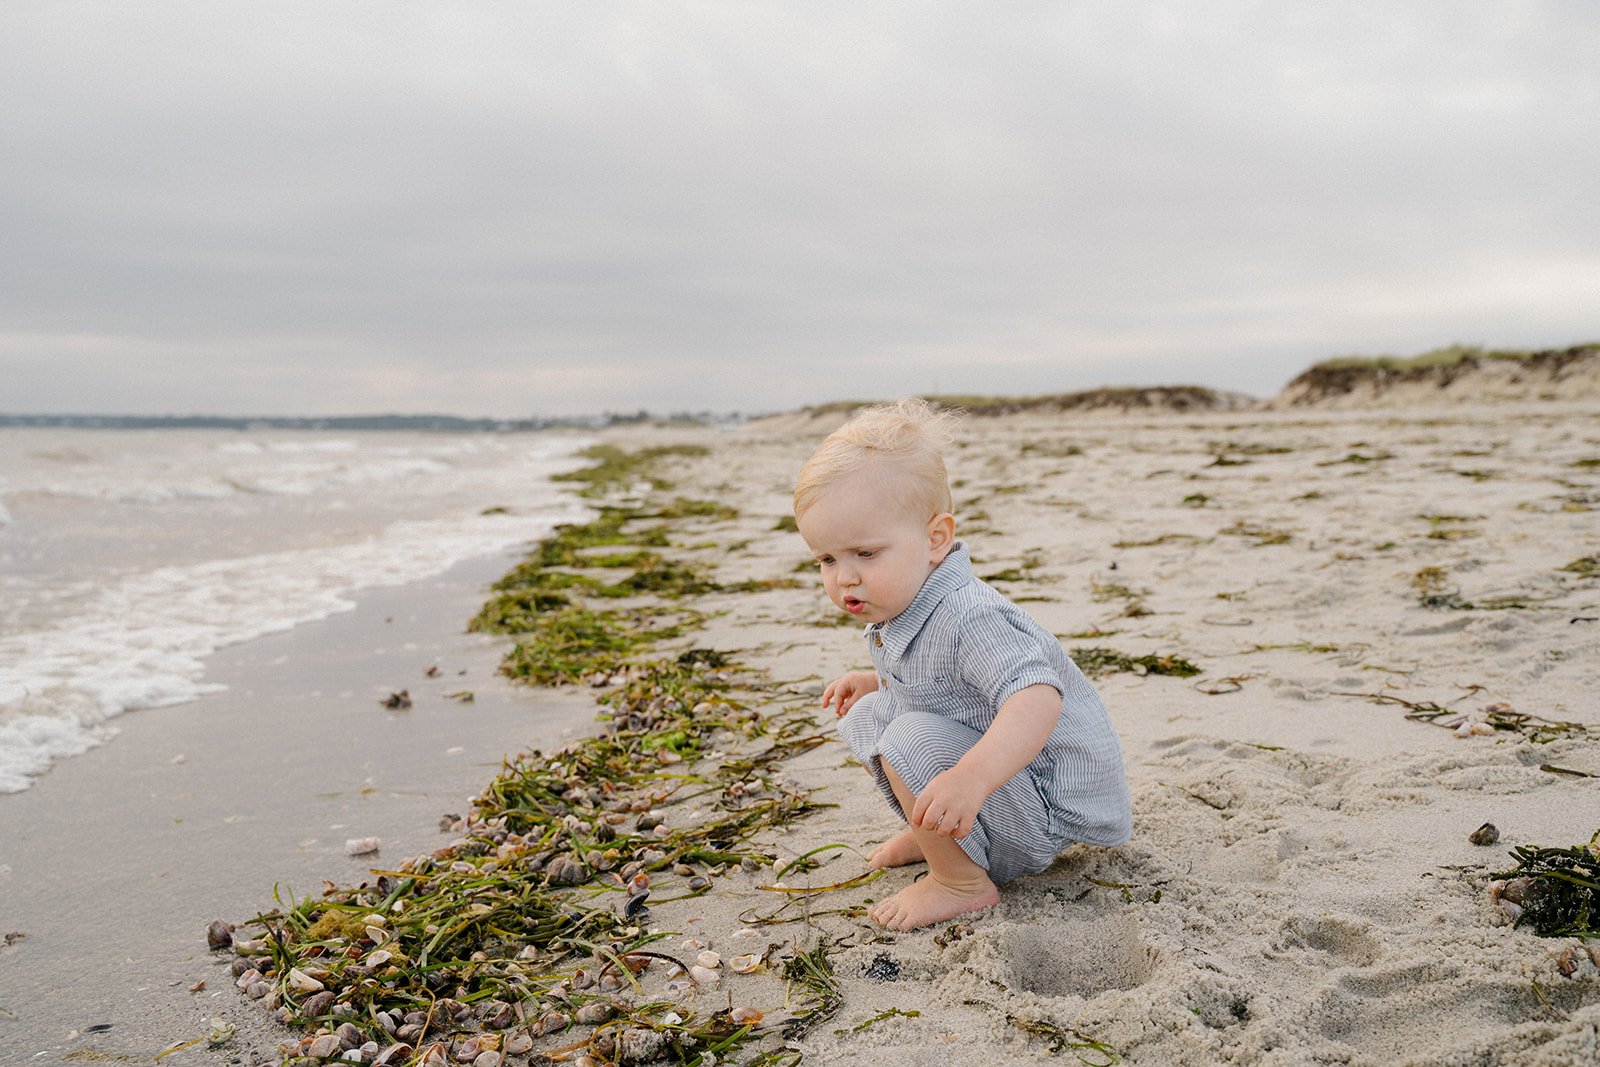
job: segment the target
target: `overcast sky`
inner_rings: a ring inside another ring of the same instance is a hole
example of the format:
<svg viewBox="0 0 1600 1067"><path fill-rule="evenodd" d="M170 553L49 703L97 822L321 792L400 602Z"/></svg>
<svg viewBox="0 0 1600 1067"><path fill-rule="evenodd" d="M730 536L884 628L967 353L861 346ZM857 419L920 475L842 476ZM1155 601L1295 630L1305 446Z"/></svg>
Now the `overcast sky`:
<svg viewBox="0 0 1600 1067"><path fill-rule="evenodd" d="M1600 8L1595 3L1090 3L802 2L786 3L184 3L4 0L0 31L0 411L270 414L400 411L508 416L624 410L774 410L811 402L925 393L1031 394L1118 384L1203 384L1269 396L1312 361L1340 354L1409 354L1450 342L1544 348L1600 338Z"/></svg>

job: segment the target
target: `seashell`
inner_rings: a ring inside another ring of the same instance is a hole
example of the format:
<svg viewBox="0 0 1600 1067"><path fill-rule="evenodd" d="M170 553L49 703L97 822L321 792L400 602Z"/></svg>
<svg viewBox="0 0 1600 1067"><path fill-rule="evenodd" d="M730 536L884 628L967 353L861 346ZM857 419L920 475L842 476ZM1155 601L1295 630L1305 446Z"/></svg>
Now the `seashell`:
<svg viewBox="0 0 1600 1067"><path fill-rule="evenodd" d="M674 765L682 762L683 758L679 753L667 748L661 748L657 754L660 762L665 765Z"/></svg>
<svg viewBox="0 0 1600 1067"><path fill-rule="evenodd" d="M376 1016L378 1023L391 1035L395 1033L398 1028L399 1024L395 1017L392 1013L385 1011L379 1011Z"/></svg>
<svg viewBox="0 0 1600 1067"><path fill-rule="evenodd" d="M630 894L636 894L644 892L648 889L651 883L651 879L648 871L640 870L628 879L625 887Z"/></svg>
<svg viewBox="0 0 1600 1067"><path fill-rule="evenodd" d="M1485 822L1468 836L1468 840L1471 844L1479 846L1487 846L1495 844L1501 838L1497 827L1492 822Z"/></svg>
<svg viewBox="0 0 1600 1067"><path fill-rule="evenodd" d="M674 997L682 996L688 992L693 988L691 984L678 980L670 980L663 987L663 991L667 996Z"/></svg>
<svg viewBox="0 0 1600 1067"><path fill-rule="evenodd" d="M234 951L242 955L265 955L268 951L267 942L263 939L234 939L233 944Z"/></svg>
<svg viewBox="0 0 1600 1067"><path fill-rule="evenodd" d="M680 876L686 877L690 877L698 873L697 869L688 864L682 863L677 863L672 868L674 873Z"/></svg>
<svg viewBox="0 0 1600 1067"><path fill-rule="evenodd" d="M596 1001L583 1005L576 1010L575 1019L577 1023L587 1025L594 1025L608 1021L615 1014L612 1006L608 1003Z"/></svg>
<svg viewBox="0 0 1600 1067"><path fill-rule="evenodd" d="M374 836L372 837L352 838L347 840L344 847L347 855L354 857L376 853L380 848L380 838Z"/></svg>
<svg viewBox="0 0 1600 1067"><path fill-rule="evenodd" d="M380 1053L373 1062L376 1067L389 1067L403 1063L410 1059L414 1051L412 1046L402 1041L391 1045Z"/></svg>
<svg viewBox="0 0 1600 1067"><path fill-rule="evenodd" d="M648 911L646 904L649 896L648 890L632 893L626 902L623 914L624 919L631 920Z"/></svg>
<svg viewBox="0 0 1600 1067"><path fill-rule="evenodd" d="M714 951L709 950L705 950L698 953L696 960L700 966L710 969L714 969L720 966L721 962L721 958L719 954Z"/></svg>
<svg viewBox="0 0 1600 1067"><path fill-rule="evenodd" d="M423 1032L423 1024L407 1023L398 1028L395 1035L401 1042L412 1042L420 1038Z"/></svg>
<svg viewBox="0 0 1600 1067"><path fill-rule="evenodd" d="M638 831L642 832L651 830L665 820L662 813L655 810L647 810L638 816L635 824Z"/></svg>
<svg viewBox="0 0 1600 1067"><path fill-rule="evenodd" d="M499 1051L487 1050L480 1053L472 1062L473 1067L500 1067L503 1058Z"/></svg>
<svg viewBox="0 0 1600 1067"><path fill-rule="evenodd" d="M690 975L698 985L716 985L720 977L717 972L699 965L689 967Z"/></svg>
<svg viewBox="0 0 1600 1067"><path fill-rule="evenodd" d="M312 1039L310 1043L306 1048L304 1054L309 1057L319 1059L325 1059L330 1058L342 1051L340 1039L335 1034L326 1034Z"/></svg>
<svg viewBox="0 0 1600 1067"><path fill-rule="evenodd" d="M603 1067L600 1061L594 1057L586 1053L581 1053L571 1061L573 1067Z"/></svg>
<svg viewBox="0 0 1600 1067"><path fill-rule="evenodd" d="M1501 898L1503 890L1505 885L1505 881L1497 879L1488 883L1486 890L1491 902L1498 904Z"/></svg>
<svg viewBox="0 0 1600 1067"><path fill-rule="evenodd" d="M244 987L245 994L252 999L262 999L272 992L273 986L259 978L254 980Z"/></svg>
<svg viewBox="0 0 1600 1067"><path fill-rule="evenodd" d="M697 875L687 880L687 885L688 889L693 892L698 892L706 890L710 888L712 883L711 879L705 875Z"/></svg>
<svg viewBox="0 0 1600 1067"><path fill-rule="evenodd" d="M335 992L325 991L308 996L300 1005L300 1018L307 1020L315 1019L328 1014L336 998Z"/></svg>
<svg viewBox="0 0 1600 1067"><path fill-rule="evenodd" d="M291 968L287 976L287 980L289 987L299 992L312 993L323 991L325 987L322 982L297 968Z"/></svg>
<svg viewBox="0 0 1600 1067"><path fill-rule="evenodd" d="M381 1047L377 1041L369 1040L365 1042L356 1050L359 1056L359 1062L364 1062L369 1063L373 1061L379 1052ZM345 1058L350 1059L350 1055L348 1052Z"/></svg>
<svg viewBox="0 0 1600 1067"><path fill-rule="evenodd" d="M761 1011L749 1006L741 1006L730 1010L729 1015L733 1022L741 1026L759 1024L764 1017Z"/></svg>
<svg viewBox="0 0 1600 1067"><path fill-rule="evenodd" d="M744 927L730 935L732 940L743 940L757 937L759 934L757 930L749 927Z"/></svg>
<svg viewBox="0 0 1600 1067"><path fill-rule="evenodd" d="M482 1008L479 1013L482 1025L487 1028L495 1030L502 1030L512 1025L516 1017L513 1007L504 1001L491 1001Z"/></svg>
<svg viewBox="0 0 1600 1067"><path fill-rule="evenodd" d="M652 848L647 848L639 855L639 859L647 866L653 866L666 858L666 854L658 849Z"/></svg>
<svg viewBox="0 0 1600 1067"><path fill-rule="evenodd" d="M735 973L744 974L752 973L760 967L760 957L754 953L735 956L729 961L729 966Z"/></svg>
<svg viewBox="0 0 1600 1067"><path fill-rule="evenodd" d="M656 1059L661 1055L667 1044L666 1035L653 1030L636 1027L630 1027L623 1030L617 1040L616 1057L618 1064L626 1065L647 1063Z"/></svg>
<svg viewBox="0 0 1600 1067"><path fill-rule="evenodd" d="M251 968L250 962L246 959L242 957L237 957L230 962L230 971L233 977L237 978Z"/></svg>
<svg viewBox="0 0 1600 1067"><path fill-rule="evenodd" d="M1520 919L1524 910L1522 906L1506 899L1502 899L1499 903L1499 907L1504 914L1514 922Z"/></svg>
<svg viewBox="0 0 1600 1067"><path fill-rule="evenodd" d="M207 944L209 949L220 949L230 947L233 942L233 926L219 919L211 922L207 929Z"/></svg>
<svg viewBox="0 0 1600 1067"><path fill-rule="evenodd" d="M249 968L239 975L236 979L235 984L241 990L262 977L260 971L254 968Z"/></svg>
<svg viewBox="0 0 1600 1067"><path fill-rule="evenodd" d="M389 931L378 926L372 925L367 925L364 929L364 933L374 946L381 945L392 937Z"/></svg>
<svg viewBox="0 0 1600 1067"><path fill-rule="evenodd" d="M365 1037L353 1023L345 1022L336 1029L335 1034L339 1041L341 1049L346 1051L360 1047L365 1042Z"/></svg>
<svg viewBox="0 0 1600 1067"><path fill-rule="evenodd" d="M622 978L617 973L609 971L600 976L598 983L598 990L603 993L611 993L619 991L624 983Z"/></svg>
<svg viewBox="0 0 1600 1067"><path fill-rule="evenodd" d="M650 833L658 839L663 839L671 835L671 829L664 822L653 828Z"/></svg>
<svg viewBox="0 0 1600 1067"><path fill-rule="evenodd" d="M448 1055L446 1047L443 1043L437 1042L432 1044L422 1051L417 1062L417 1067L448 1067Z"/></svg>
<svg viewBox="0 0 1600 1067"><path fill-rule="evenodd" d="M393 958L393 954L389 951L385 949L380 949L370 954L367 958L367 964L372 967L380 967L387 963Z"/></svg>
<svg viewBox="0 0 1600 1067"><path fill-rule="evenodd" d="M1548 892L1547 886L1540 880L1525 876L1511 879L1506 882L1502 890L1503 900L1522 905L1527 905L1542 899Z"/></svg>
<svg viewBox="0 0 1600 1067"><path fill-rule="evenodd" d="M530 1051L534 1044L533 1038L525 1032L519 1032L509 1036L506 1040L504 1050L507 1055L522 1055Z"/></svg>
<svg viewBox="0 0 1600 1067"><path fill-rule="evenodd" d="M585 880L586 875L582 867L568 856L558 856L547 865L545 872L551 883L558 885L576 885Z"/></svg>
<svg viewBox="0 0 1600 1067"><path fill-rule="evenodd" d="M538 1036L547 1036L567 1027L569 1023L567 1016L563 1013L551 1011L541 1016L535 1025L534 1029Z"/></svg>
<svg viewBox="0 0 1600 1067"><path fill-rule="evenodd" d="M456 1046L452 1057L459 1062L469 1063L475 1060L482 1048L478 1038L474 1037L465 1040Z"/></svg>
<svg viewBox="0 0 1600 1067"><path fill-rule="evenodd" d="M1480 722L1471 724L1469 733L1473 736L1491 736L1496 732L1495 727L1488 723Z"/></svg>

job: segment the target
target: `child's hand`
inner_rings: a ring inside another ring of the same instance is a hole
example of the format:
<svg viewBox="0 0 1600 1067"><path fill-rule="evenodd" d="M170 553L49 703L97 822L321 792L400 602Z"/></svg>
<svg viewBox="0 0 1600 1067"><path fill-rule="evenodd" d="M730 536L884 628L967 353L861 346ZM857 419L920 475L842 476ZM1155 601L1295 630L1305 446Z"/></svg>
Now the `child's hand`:
<svg viewBox="0 0 1600 1067"><path fill-rule="evenodd" d="M958 839L968 836L975 824L975 818L987 794L980 785L969 778L958 765L934 777L918 796L910 814L910 825Z"/></svg>
<svg viewBox="0 0 1600 1067"><path fill-rule="evenodd" d="M872 671L853 671L843 675L828 685L822 697L822 708L834 707L836 716L843 716L864 696L879 689L877 674Z"/></svg>

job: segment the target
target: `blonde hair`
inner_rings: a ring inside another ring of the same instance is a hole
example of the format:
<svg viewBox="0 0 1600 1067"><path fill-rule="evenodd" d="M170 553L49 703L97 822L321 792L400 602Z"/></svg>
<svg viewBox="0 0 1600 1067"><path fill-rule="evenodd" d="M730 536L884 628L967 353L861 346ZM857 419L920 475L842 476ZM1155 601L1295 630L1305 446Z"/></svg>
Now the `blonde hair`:
<svg viewBox="0 0 1600 1067"><path fill-rule="evenodd" d="M942 410L918 397L864 409L825 439L798 473L794 497L795 516L802 516L830 486L855 473L871 469L881 472L885 494L903 509L921 511L920 518L952 511L952 502L941 448L951 441L951 426L959 417L959 411Z"/></svg>

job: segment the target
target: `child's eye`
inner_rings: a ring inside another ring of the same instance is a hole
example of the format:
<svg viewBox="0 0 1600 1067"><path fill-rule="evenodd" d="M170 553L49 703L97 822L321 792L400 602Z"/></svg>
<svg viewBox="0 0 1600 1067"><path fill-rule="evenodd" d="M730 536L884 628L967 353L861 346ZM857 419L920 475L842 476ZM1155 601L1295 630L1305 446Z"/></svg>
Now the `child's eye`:
<svg viewBox="0 0 1600 1067"><path fill-rule="evenodd" d="M861 550L857 553L859 558L871 558L876 554L876 550Z"/></svg>
<svg viewBox="0 0 1600 1067"><path fill-rule="evenodd" d="M830 556L818 557L818 564L825 567L830 565L834 562L833 557Z"/></svg>

